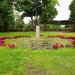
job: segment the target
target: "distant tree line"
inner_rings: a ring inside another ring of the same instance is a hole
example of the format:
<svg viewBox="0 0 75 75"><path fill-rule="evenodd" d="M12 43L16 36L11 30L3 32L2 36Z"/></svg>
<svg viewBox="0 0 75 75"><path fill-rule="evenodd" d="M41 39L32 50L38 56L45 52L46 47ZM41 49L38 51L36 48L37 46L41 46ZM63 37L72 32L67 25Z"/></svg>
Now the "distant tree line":
<svg viewBox="0 0 75 75"><path fill-rule="evenodd" d="M35 29L35 26L38 25L43 24L44 30L46 30L47 23L50 22L50 24L53 20L53 19L57 13L57 10L54 8L57 2L57 0L0 0L0 31L8 31L8 28L13 28L17 29L15 28L20 28L22 31L25 26L24 21L23 23L23 18L26 17L31 17L31 21L30 25L32 26L29 26ZM68 20L72 23L73 27L73 31L75 31L75 22L74 24L75 20L75 16L74 18L75 14L75 0L73 0L69 8L70 8L71 12L70 19ZM20 16L22 17L18 17L18 18L15 22L14 18L15 16L13 14L13 6L12 8L13 4L13 1L14 3L15 9L20 12L25 12ZM36 19L34 21L33 17L34 15ZM67 24L69 23L68 21ZM16 27L15 26L16 24Z"/></svg>
<svg viewBox="0 0 75 75"><path fill-rule="evenodd" d="M70 12L71 10L70 19L68 19L72 22L74 22L73 25L73 26L72 30L75 31L75 0L73 0L70 6Z"/></svg>

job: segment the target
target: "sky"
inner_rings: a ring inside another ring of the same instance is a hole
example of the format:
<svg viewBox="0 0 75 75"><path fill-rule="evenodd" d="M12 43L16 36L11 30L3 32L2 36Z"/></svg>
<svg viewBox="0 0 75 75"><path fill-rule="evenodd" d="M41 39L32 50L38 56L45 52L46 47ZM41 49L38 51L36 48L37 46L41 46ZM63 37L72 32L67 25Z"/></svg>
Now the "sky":
<svg viewBox="0 0 75 75"><path fill-rule="evenodd" d="M58 13L55 17L54 20L68 20L70 15L69 5L71 4L72 0L58 0L59 5L56 4L55 8L57 9ZM31 18L27 17L23 19L25 20L24 21L26 24L29 23L30 19Z"/></svg>
<svg viewBox="0 0 75 75"><path fill-rule="evenodd" d="M73 0L58 0L59 5L57 5L55 6L58 12L57 16L53 19L55 20L68 20L70 15L70 12L69 7L72 1Z"/></svg>

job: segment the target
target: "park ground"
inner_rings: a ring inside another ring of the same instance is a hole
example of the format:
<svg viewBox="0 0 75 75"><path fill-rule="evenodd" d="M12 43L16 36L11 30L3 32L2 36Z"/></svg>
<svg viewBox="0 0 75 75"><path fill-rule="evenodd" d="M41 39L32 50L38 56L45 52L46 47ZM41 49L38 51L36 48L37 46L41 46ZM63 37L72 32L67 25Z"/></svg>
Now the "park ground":
<svg viewBox="0 0 75 75"><path fill-rule="evenodd" d="M11 49L7 47L0 47L0 75L75 75L75 48L63 48L55 49L45 50L47 49L43 50L39 50L23 49L19 49L17 48ZM1 34L0 32L0 36L24 36L24 35L27 36L35 37L35 32L6 32L4 33L3 31ZM43 32L40 34L45 36L44 37L48 36L49 35L57 35L61 34L59 35L71 36L75 36L75 33L71 33L59 32Z"/></svg>

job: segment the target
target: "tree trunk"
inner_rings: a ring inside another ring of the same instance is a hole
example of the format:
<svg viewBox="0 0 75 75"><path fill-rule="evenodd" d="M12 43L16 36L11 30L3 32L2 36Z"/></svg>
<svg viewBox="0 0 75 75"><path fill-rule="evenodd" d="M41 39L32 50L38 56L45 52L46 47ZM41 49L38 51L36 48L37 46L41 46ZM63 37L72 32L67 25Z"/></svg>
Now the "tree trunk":
<svg viewBox="0 0 75 75"><path fill-rule="evenodd" d="M72 30L74 33L75 31L75 25L74 23Z"/></svg>
<svg viewBox="0 0 75 75"><path fill-rule="evenodd" d="M0 27L1 25L0 31L3 31L3 21L0 15Z"/></svg>
<svg viewBox="0 0 75 75"><path fill-rule="evenodd" d="M36 26L34 21L33 18L33 17L31 17L32 23L34 29L34 31Z"/></svg>
<svg viewBox="0 0 75 75"><path fill-rule="evenodd" d="M3 32L7 32L8 30L8 25L4 25L3 28Z"/></svg>
<svg viewBox="0 0 75 75"><path fill-rule="evenodd" d="M45 22L44 27L44 31L48 30L47 29L47 24Z"/></svg>
<svg viewBox="0 0 75 75"><path fill-rule="evenodd" d="M7 22L3 22L3 32L7 32L8 30L8 23Z"/></svg>

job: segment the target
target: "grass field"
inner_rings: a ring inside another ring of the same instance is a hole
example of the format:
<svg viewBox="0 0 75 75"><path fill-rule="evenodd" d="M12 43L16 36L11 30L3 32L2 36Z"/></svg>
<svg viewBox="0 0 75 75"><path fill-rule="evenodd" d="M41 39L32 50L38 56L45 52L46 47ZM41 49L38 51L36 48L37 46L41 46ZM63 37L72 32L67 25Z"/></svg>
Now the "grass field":
<svg viewBox="0 0 75 75"><path fill-rule="evenodd" d="M0 36L16 36L14 35L20 36L18 35L27 36L35 36L35 32L2 32L1 31ZM60 35L71 36L75 36L75 33L73 32L68 33L64 32L41 32L41 35L47 36L50 35Z"/></svg>
<svg viewBox="0 0 75 75"><path fill-rule="evenodd" d="M75 75L75 48L62 48L58 49L42 50L36 50L20 49L16 48L12 49L5 47L1 47L0 50L0 75ZM14 33L16 32L11 32L9 33L0 33L0 36L9 36L20 35L35 36L35 33L33 32L20 32ZM49 35L57 35L61 34L59 35L71 36L75 36L75 33L70 33L54 32L44 32L40 34L45 36L45 37Z"/></svg>

